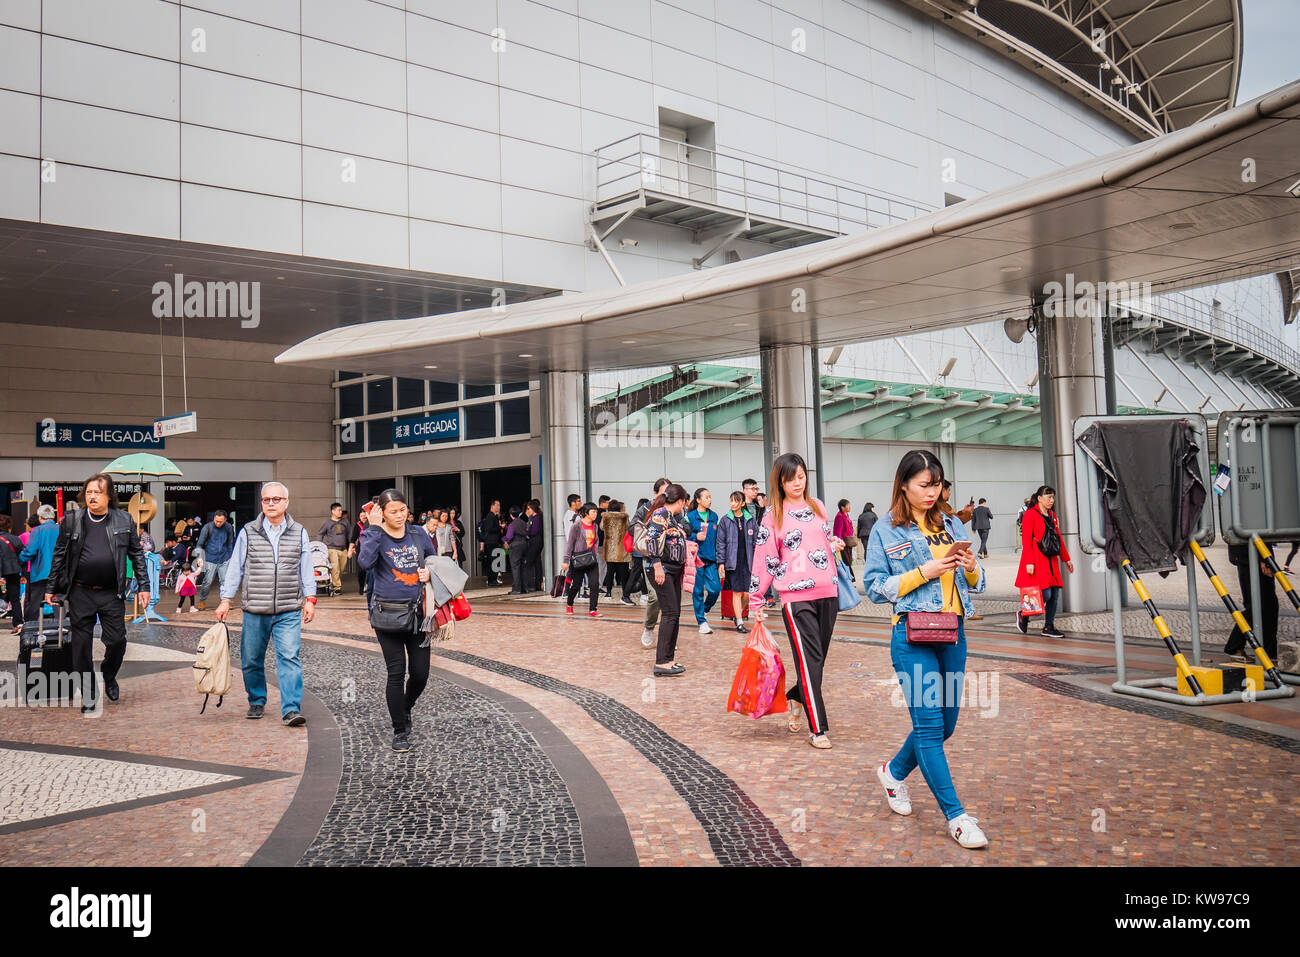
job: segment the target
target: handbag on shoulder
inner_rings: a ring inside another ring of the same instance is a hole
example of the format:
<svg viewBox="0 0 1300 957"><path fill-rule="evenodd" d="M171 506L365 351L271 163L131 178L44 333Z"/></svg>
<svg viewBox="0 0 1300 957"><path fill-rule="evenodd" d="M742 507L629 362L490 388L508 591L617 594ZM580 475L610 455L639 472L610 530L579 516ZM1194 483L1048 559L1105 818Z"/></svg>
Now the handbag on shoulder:
<svg viewBox="0 0 1300 957"><path fill-rule="evenodd" d="M945 610L940 612L907 612L904 619L906 639L909 644L922 645L956 645L959 640L960 617L957 613ZM956 593L956 570L953 570L953 590L945 605L945 609L950 608L952 598ZM939 585L942 589L942 578Z"/></svg>
<svg viewBox="0 0 1300 957"><path fill-rule="evenodd" d="M420 611L422 597L406 601L398 601L379 599L373 600L369 608L369 621L372 628L378 631L413 632L418 629L421 618Z"/></svg>

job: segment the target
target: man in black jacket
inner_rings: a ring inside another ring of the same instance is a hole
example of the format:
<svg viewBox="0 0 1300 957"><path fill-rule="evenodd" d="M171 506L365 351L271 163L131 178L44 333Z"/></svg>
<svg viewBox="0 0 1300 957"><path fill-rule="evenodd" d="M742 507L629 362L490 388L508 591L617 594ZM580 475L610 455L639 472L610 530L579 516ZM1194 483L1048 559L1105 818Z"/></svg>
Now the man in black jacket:
<svg viewBox="0 0 1300 957"><path fill-rule="evenodd" d="M96 710L97 691L93 665L93 630L98 617L106 650L103 665L105 697L117 702L120 690L116 678L125 655L126 643L124 598L128 589L127 558L131 560L141 599L147 608L150 600L147 566L132 517L119 508L112 477L98 472L83 483L84 508L66 514L58 530L45 601L53 604L61 594L67 597L74 673L80 675L83 714Z"/></svg>
<svg viewBox="0 0 1300 957"><path fill-rule="evenodd" d="M496 566L502 545L501 510L501 501L493 499L489 511L479 523L477 528L478 548L481 568L486 577L486 583L489 587L502 585L501 575Z"/></svg>

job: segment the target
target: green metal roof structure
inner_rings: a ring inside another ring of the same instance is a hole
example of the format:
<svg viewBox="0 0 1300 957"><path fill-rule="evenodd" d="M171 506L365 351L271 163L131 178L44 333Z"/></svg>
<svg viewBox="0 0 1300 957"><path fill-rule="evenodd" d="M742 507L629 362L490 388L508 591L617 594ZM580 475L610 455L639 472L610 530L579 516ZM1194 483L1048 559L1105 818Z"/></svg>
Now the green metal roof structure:
<svg viewBox="0 0 1300 957"><path fill-rule="evenodd" d="M825 375L820 376L823 439L934 442L1031 447L1041 446L1039 398L1032 395ZM600 397L591 408L591 430L679 431L687 427L706 434L761 435L763 386L759 369L717 364L700 364L681 367ZM1161 411L1120 405L1120 414L1140 414Z"/></svg>

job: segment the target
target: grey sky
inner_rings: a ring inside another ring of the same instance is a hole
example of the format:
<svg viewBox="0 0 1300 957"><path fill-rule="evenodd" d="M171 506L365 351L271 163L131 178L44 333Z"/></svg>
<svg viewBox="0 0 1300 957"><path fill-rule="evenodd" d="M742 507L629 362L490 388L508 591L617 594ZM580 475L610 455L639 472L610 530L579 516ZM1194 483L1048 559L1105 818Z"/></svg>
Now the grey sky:
<svg viewBox="0 0 1300 957"><path fill-rule="evenodd" d="M1300 77L1300 2L1296 0L1243 0L1244 36L1241 74L1237 103L1246 102Z"/></svg>

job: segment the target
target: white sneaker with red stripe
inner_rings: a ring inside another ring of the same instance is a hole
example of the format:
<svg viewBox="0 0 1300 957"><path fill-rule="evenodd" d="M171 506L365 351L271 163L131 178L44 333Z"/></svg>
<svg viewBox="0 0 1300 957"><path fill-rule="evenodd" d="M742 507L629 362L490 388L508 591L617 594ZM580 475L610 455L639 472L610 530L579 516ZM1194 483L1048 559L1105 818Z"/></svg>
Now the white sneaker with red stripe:
<svg viewBox="0 0 1300 957"><path fill-rule="evenodd" d="M877 770L877 775L880 782L885 791L890 809L895 813L906 816L912 813L909 791L905 783L894 779L888 769L888 763L884 763Z"/></svg>
<svg viewBox="0 0 1300 957"><path fill-rule="evenodd" d="M968 814L964 813L949 821L950 835L962 846L968 848L982 848L988 846L988 840L977 824L977 819Z"/></svg>

